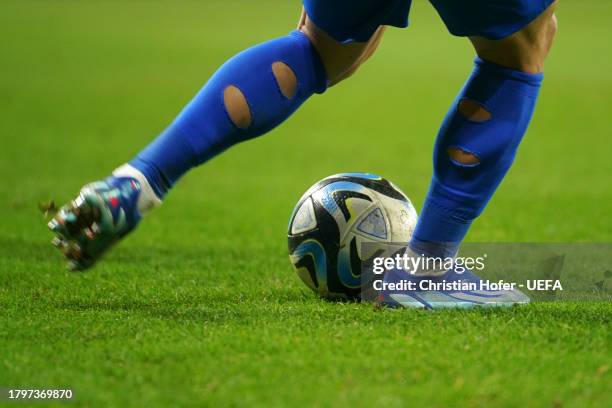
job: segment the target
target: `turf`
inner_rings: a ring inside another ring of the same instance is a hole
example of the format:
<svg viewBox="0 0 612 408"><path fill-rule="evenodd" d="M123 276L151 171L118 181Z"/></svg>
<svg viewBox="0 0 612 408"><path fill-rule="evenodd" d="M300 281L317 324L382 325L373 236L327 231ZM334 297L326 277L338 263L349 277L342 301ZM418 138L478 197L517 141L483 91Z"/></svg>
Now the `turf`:
<svg viewBox="0 0 612 408"><path fill-rule="evenodd" d="M188 175L140 229L88 274L70 274L48 242L52 238L35 206L44 199L67 200L86 182L103 177L115 166L127 160L166 125L221 62L245 47L293 30L298 16L299 2L218 0L201 2L139 1L105 2L4 0L0 4L0 127L1 140L0 233L0 387L72 387L76 394L75 406L305 405L414 406L611 406L611 304L599 303L539 303L513 310L425 312L380 310L366 304L337 304L316 299L296 278L287 259L285 238L287 218L301 193L319 178L343 171L372 171L394 180L420 207L431 171L431 148L439 122L470 69L472 54L467 41L449 36L430 5L415 1L410 30L390 29L378 53L354 78L316 98L273 134L235 148ZM547 68L547 78L536 117L514 168L483 217L474 225L469 241L608 242L612 240L611 152L609 138L612 87L609 16L612 4L599 0L584 0L560 4L561 29Z"/></svg>

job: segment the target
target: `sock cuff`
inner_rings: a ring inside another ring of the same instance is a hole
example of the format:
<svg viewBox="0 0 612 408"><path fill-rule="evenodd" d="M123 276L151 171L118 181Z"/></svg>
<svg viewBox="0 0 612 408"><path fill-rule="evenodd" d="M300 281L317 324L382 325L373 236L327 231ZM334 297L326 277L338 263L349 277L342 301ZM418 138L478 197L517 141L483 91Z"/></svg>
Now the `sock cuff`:
<svg viewBox="0 0 612 408"><path fill-rule="evenodd" d="M320 56L318 52L306 34L299 30L294 30L289 35L289 36L298 40L299 41L310 58L312 62L312 77L310 82L313 84L313 89L314 93L321 94L327 90L328 86L327 72Z"/></svg>
<svg viewBox="0 0 612 408"><path fill-rule="evenodd" d="M544 77L544 73L538 73L534 74L505 67L478 57L476 57L474 62L475 68L478 71L514 80L536 87L540 87Z"/></svg>
<svg viewBox="0 0 612 408"><path fill-rule="evenodd" d="M113 171L113 176L121 178L122 177L133 178L139 182L141 189L137 204L140 215L144 215L151 210L161 205L162 203L161 199L157 196L144 174L134 167L129 164L124 164Z"/></svg>

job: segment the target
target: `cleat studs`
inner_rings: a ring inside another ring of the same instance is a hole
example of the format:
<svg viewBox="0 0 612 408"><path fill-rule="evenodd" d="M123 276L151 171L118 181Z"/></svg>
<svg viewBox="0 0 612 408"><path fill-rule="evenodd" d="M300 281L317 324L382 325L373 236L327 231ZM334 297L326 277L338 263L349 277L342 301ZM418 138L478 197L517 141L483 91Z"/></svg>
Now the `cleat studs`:
<svg viewBox="0 0 612 408"><path fill-rule="evenodd" d="M73 243L68 243L64 242L62 247L61 249L63 253L66 258L72 261L77 261L81 259L82 257L82 251L80 246L76 243L72 242Z"/></svg>
<svg viewBox="0 0 612 408"><path fill-rule="evenodd" d="M84 231L85 236L90 240L92 240L95 238L96 234L96 232L94 232L93 228L86 228Z"/></svg>
<svg viewBox="0 0 612 408"><path fill-rule="evenodd" d="M49 229L55 232L58 230L59 226L59 225L57 221L58 220L52 219L53 220L49 221L47 225Z"/></svg>
<svg viewBox="0 0 612 408"><path fill-rule="evenodd" d="M79 244L75 243L73 243L69 248L69 258L74 259L72 260L78 261L82 259L83 257L83 253L81 248Z"/></svg>

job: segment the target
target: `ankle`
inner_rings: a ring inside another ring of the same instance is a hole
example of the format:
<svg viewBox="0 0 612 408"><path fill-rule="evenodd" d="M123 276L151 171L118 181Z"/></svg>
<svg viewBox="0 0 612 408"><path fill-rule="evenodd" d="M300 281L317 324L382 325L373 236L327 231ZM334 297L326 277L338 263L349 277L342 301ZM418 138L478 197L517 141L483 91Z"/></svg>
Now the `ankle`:
<svg viewBox="0 0 612 408"><path fill-rule="evenodd" d="M138 198L137 205L139 213L144 216L153 209L161 205L162 200L156 193L150 182L141 171L129 164L125 164L115 169L112 173L114 177L124 177L136 180L140 186L140 194Z"/></svg>

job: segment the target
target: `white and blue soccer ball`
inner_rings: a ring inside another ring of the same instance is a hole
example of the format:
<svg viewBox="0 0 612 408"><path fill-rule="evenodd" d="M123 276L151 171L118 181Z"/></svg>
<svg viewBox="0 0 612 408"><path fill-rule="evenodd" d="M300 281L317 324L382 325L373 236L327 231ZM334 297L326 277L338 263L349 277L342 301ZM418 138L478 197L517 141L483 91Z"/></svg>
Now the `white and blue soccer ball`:
<svg viewBox="0 0 612 408"><path fill-rule="evenodd" d="M417 213L409 198L391 182L377 175L362 173L345 173L328 177L315 184L301 197L290 218L288 229L288 242L290 259L300 279L319 296L330 299L358 299L362 290L362 261L375 256L391 256L389 242L407 243L413 233L417 220ZM362 246L366 242L372 244Z"/></svg>

